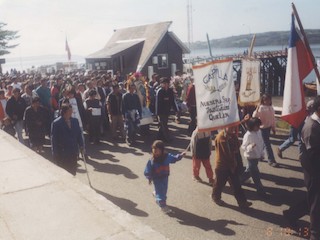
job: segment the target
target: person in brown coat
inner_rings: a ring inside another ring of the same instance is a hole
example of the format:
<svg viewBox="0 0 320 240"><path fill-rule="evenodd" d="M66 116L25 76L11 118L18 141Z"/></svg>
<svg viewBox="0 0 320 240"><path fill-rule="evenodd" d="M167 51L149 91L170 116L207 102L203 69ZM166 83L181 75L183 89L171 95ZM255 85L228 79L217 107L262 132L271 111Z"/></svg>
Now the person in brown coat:
<svg viewBox="0 0 320 240"><path fill-rule="evenodd" d="M237 201L240 208L247 208L253 204L247 201L239 179L239 176L237 171L237 165L236 154L239 150L240 144L238 138L235 133L235 127L229 127L219 132L215 139L215 164L214 169L216 178L213 185L212 199L217 205L221 206L225 205L225 202L221 200L221 194L224 187L228 179L232 186L234 191L234 195Z"/></svg>

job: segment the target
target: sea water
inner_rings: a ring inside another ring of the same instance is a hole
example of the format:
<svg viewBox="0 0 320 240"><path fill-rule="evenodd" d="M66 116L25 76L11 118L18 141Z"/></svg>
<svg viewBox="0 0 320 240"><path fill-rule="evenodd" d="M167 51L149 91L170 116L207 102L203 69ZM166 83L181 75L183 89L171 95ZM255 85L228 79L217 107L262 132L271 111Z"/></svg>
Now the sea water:
<svg viewBox="0 0 320 240"><path fill-rule="evenodd" d="M213 57L218 56L222 56L235 55L242 54L249 49L245 48L214 48L213 46L212 50L211 48ZM286 46L256 46L258 47L254 47L253 52L260 52L277 51L281 51L285 50ZM209 58L210 54L209 49L196 49L191 51L190 56L192 58ZM315 58L319 63L318 62L318 67L320 67L320 44L310 45L313 54ZM308 83L317 81L316 80L316 76L314 71L312 71L306 78L304 82Z"/></svg>
<svg viewBox="0 0 320 240"><path fill-rule="evenodd" d="M52 65L58 62L67 62L67 55L48 55L46 56L25 57L17 58L6 58L6 63L2 65L3 73L12 69L15 69L19 71L30 69L34 68L35 69L41 66L48 65ZM242 54L249 49L243 48L214 48L213 46L212 51L213 56L226 56L231 55ZM285 46L258 46L253 49L254 53L255 52L280 51L285 50ZM209 49L191 49L190 57L193 58L198 57L203 58L207 58L210 56ZM316 59L320 60L320 44L315 45L311 45L312 52ZM74 55L72 58L72 62L76 62L80 65L85 63L85 57L83 56ZM306 82L311 82L315 81L316 77L314 71L307 77Z"/></svg>

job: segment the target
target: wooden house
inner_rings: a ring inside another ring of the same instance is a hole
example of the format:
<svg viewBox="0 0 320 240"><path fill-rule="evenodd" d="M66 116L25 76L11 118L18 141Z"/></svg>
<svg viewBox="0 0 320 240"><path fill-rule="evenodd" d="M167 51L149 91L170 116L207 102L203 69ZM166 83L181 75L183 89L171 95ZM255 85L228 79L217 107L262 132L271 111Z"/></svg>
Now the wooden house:
<svg viewBox="0 0 320 240"><path fill-rule="evenodd" d="M104 48L86 57L87 68L94 70L105 70L115 72L119 70L124 75L128 74L131 72L140 72L149 77L154 73L164 76L172 76L177 69L182 70L183 66L182 58L183 54L190 53L189 49L185 45L174 33L168 30L172 22L163 22L159 23L115 30L113 35Z"/></svg>

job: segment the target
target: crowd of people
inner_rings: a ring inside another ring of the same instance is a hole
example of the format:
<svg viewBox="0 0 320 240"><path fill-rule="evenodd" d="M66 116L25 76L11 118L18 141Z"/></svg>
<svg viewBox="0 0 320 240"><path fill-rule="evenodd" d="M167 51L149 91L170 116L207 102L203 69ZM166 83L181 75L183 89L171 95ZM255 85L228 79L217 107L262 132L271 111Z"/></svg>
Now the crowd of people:
<svg viewBox="0 0 320 240"><path fill-rule="evenodd" d="M97 71L76 71L67 73L61 72L44 76L37 73L28 74L16 72L0 75L0 125L1 129L18 138L20 143L26 144L23 130L28 138L28 146L38 152L42 152L46 134L50 137L54 162L72 174L76 175L79 152L84 153L89 144L100 144L101 136L109 133L114 141L125 141L130 146L134 146L138 131L141 135L149 133L149 124L156 120L158 124L157 140L152 144L152 156L145 169L145 175L150 183L154 182L156 200L162 210L167 213L171 211L166 204L166 195L168 186L169 164L178 161L184 156L185 152L175 155L165 153L164 142L169 143L173 140L168 127L169 116L174 112L176 123L180 123L181 112L189 112L189 121L188 132L191 137L190 144L193 163L193 180L200 182L204 181L199 177L201 162L204 166L209 184L212 185L212 200L220 206L225 204L220 195L227 181L233 188L235 197L241 210L250 207L252 203L247 200L241 185L250 177L253 179L258 195L264 199L269 198L261 181L258 166L259 161L263 160L265 150L269 166L279 167L270 144L270 132L275 133L275 115L270 95L263 94L260 104L249 111L242 109L242 129L244 134L242 144L240 143L238 127L229 127L215 133L199 131L197 127L195 89L192 78L179 71L171 78L153 74L151 80L139 73L133 73L124 78L119 71L114 75ZM289 139L279 146L277 154L281 159L283 151L299 139L299 149L307 190L307 197L300 205L284 212L291 225L295 224L299 217L309 213L311 218L311 239L319 239L320 221L319 159L320 113L320 98L316 97L312 103L308 103L308 116L304 124L298 129L291 128ZM210 159L213 139L215 148L214 167L210 163ZM246 161L246 167L244 167L240 148ZM88 135L87 142L84 135Z"/></svg>
<svg viewBox="0 0 320 240"><path fill-rule="evenodd" d="M63 146L67 146L65 134L72 134L65 131L60 136L59 122L68 123L71 117L77 120L83 142L79 143L78 130L74 131L74 140L80 144L74 151L79 151L80 146L85 151L86 145L91 144L100 144L101 136L110 133L114 141L126 141L129 146L134 146L137 134L148 134L150 124L156 119L159 123L159 129L158 138L166 142L172 141L168 126L169 115L174 108L176 115L176 122L180 121L180 106L187 101L187 89L192 87L191 78L177 71L176 76L171 78L163 77L157 74L153 74L150 80L139 73L131 73L124 78L119 71L113 76L111 72L91 71L79 71L67 72L59 71L52 74L29 73L13 71L0 76L0 128L12 135L17 137L20 142L29 146L37 152L42 152L46 136L51 137L53 155L56 162L61 162L62 151L69 151ZM190 108L195 108L194 90L189 96ZM65 129L73 129L73 119L70 124L64 124ZM190 129L190 135L195 127L195 118ZM86 143L84 135L89 135ZM28 138L26 143L23 131ZM73 169L69 172L75 173ZM67 109L69 105L71 110Z"/></svg>

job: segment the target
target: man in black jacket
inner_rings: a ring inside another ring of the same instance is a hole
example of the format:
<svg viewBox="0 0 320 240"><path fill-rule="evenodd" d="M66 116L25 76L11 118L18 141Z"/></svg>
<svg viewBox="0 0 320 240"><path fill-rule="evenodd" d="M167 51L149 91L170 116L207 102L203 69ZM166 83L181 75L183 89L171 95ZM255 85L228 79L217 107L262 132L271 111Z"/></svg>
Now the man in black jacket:
<svg viewBox="0 0 320 240"><path fill-rule="evenodd" d="M34 150L38 152L42 151L43 145L45 141L46 127L46 125L49 119L47 119L47 115L45 109L41 106L40 105L40 101L39 97L36 97L32 99L32 104L26 109L24 115L24 119L27 132L28 131L29 135L29 139L30 147Z"/></svg>
<svg viewBox="0 0 320 240"><path fill-rule="evenodd" d="M310 212L310 240L320 239L320 96L316 96L313 106L315 111L311 116L306 119L304 126L301 133L302 147L302 153L300 157L301 163L304 173L304 179L307 189L308 204Z"/></svg>
<svg viewBox="0 0 320 240"><path fill-rule="evenodd" d="M122 110L127 126L127 141L128 145L132 145L134 143L136 135L138 128L138 123L140 123L140 121L142 114L142 109L139 98L136 92L136 87L134 83L129 84L129 88L127 93L123 95L122 104Z"/></svg>
<svg viewBox="0 0 320 240"><path fill-rule="evenodd" d="M125 139L124 123L123 119L122 110L122 95L120 91L119 86L118 84L114 84L113 87L113 91L108 95L107 102L107 107L109 115L109 119L111 120L111 125L112 137L115 141L117 138L117 130L119 127L120 133L122 138Z"/></svg>
<svg viewBox="0 0 320 240"><path fill-rule="evenodd" d="M6 112L7 114L14 123L14 127L17 133L18 139L20 143L24 144L24 140L22 134L24 124L23 119L25 110L27 106L25 100L21 97L19 88L15 88L14 90L13 88L13 95L8 101L6 107Z"/></svg>
<svg viewBox="0 0 320 240"><path fill-rule="evenodd" d="M178 108L175 102L173 89L169 88L169 84L170 82L168 78L164 77L160 79L161 84L161 88L158 89L156 93L156 115L158 115L159 124L160 124L158 135L158 138L166 142L170 141L168 125L168 120L170 113L171 109L173 108L176 113L178 112Z"/></svg>

